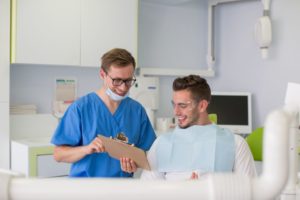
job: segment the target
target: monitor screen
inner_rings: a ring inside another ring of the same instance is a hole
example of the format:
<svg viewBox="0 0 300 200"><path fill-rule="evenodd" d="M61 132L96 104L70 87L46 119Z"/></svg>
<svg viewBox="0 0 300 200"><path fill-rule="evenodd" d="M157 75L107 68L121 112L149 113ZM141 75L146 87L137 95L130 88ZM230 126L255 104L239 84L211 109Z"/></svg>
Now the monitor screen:
<svg viewBox="0 0 300 200"><path fill-rule="evenodd" d="M223 92L213 92L212 95L211 101L208 108L208 113L213 113L217 114L217 124L224 128L228 128L235 133L242 134L248 134L252 132L252 126L251 97L251 93Z"/></svg>

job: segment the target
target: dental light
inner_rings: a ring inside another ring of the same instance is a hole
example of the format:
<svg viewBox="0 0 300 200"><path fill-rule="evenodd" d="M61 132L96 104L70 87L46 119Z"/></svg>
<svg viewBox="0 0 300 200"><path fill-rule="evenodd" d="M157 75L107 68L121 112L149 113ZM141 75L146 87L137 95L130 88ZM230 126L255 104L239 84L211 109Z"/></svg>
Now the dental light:
<svg viewBox="0 0 300 200"><path fill-rule="evenodd" d="M272 29L270 17L270 0L262 0L263 8L263 16L259 18L256 24L255 25L255 38L260 48L261 52L262 58L268 58L268 50L272 40Z"/></svg>

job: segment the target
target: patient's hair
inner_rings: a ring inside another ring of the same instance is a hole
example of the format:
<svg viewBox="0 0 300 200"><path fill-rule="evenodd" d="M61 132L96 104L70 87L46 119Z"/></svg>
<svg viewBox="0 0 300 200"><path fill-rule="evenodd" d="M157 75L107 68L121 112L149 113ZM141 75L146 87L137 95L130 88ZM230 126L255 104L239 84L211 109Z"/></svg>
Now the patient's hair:
<svg viewBox="0 0 300 200"><path fill-rule="evenodd" d="M107 52L103 55L101 59L102 61L101 68L106 72L108 72L111 66L111 65L115 65L119 67L124 67L129 65L130 63L131 65L132 63L134 70L136 65L134 57L131 54L131 53L124 49L119 48L115 48Z"/></svg>
<svg viewBox="0 0 300 200"><path fill-rule="evenodd" d="M188 75L190 76L180 77L175 79L173 83L173 91L187 90L191 92L192 98L197 102L199 102L201 100L207 100L209 103L211 99L211 92L210 87L205 79L201 77L198 75Z"/></svg>

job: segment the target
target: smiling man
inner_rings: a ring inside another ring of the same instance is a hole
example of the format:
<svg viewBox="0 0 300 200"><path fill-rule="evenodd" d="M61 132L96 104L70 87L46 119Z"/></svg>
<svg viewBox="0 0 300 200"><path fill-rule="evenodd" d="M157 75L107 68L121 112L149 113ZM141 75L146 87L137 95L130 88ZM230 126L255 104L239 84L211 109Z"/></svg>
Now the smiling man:
<svg viewBox="0 0 300 200"><path fill-rule="evenodd" d="M132 177L136 169L136 165L130 158L121 158L120 161L109 156L105 150L101 140L97 135L100 134L104 136L116 138L120 133L131 144L146 151L149 149L156 137L153 129L145 111L141 104L127 96L131 87L135 82L134 72L135 68L135 61L131 54L126 50L117 48L109 51L102 56L102 63L100 71L100 76L103 81L103 85L98 91L87 94L76 101L70 106L61 120L51 141L55 145L54 154L55 161L72 163L70 174L71 177Z"/></svg>
<svg viewBox="0 0 300 200"><path fill-rule="evenodd" d="M232 172L239 173L250 176L255 176L256 174L253 157L247 144L243 138L230 132L229 130L218 127L216 124L212 124L208 116L207 110L211 97L211 90L206 80L197 75L191 75L184 77L175 79L173 83L173 97L172 104L175 117L177 117L178 125L172 132L161 135L154 143L149 151L147 156L151 167L151 171L144 170L141 177L143 179L162 179L171 180L196 179L208 173L217 172Z"/></svg>

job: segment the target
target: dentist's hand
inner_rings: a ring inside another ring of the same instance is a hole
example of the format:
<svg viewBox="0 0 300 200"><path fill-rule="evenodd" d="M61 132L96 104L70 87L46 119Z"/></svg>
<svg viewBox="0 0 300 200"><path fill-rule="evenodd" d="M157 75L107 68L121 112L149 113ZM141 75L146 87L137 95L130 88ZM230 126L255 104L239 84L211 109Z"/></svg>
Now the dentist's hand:
<svg viewBox="0 0 300 200"><path fill-rule="evenodd" d="M137 168L137 165L136 164L132 159L128 158L120 158L120 162L122 171L124 171L128 173L132 173L136 172Z"/></svg>
<svg viewBox="0 0 300 200"><path fill-rule="evenodd" d="M101 139L98 137L96 137L90 144L86 146L86 152L87 154L98 153L105 152L105 149Z"/></svg>

